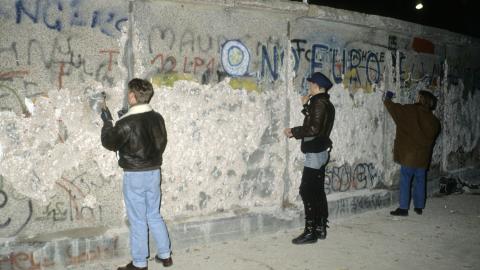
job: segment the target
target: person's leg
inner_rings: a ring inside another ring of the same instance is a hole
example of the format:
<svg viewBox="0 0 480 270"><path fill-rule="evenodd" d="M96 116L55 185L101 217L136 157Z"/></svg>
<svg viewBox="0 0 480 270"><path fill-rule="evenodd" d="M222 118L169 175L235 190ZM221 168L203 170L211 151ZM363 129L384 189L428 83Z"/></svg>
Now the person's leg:
<svg viewBox="0 0 480 270"><path fill-rule="evenodd" d="M295 244L300 244L313 243L317 241L317 238L314 229L314 222L315 214L313 206L314 195L312 187L312 184L316 178L315 169L304 167L300 188L300 195L302 199L304 205L305 217L305 228L303 233L291 241Z"/></svg>
<svg viewBox="0 0 480 270"><path fill-rule="evenodd" d="M413 192L413 198L414 208L419 209L423 209L425 206L425 199L426 177L426 170L424 169L418 168L420 169L415 169L415 182Z"/></svg>
<svg viewBox="0 0 480 270"><path fill-rule="evenodd" d="M324 188L326 164L327 164L329 157L329 151L324 151L319 153L307 153L306 156L305 166L308 170L311 175L305 179L305 191L303 191L304 195L308 197L307 199L313 204L315 215L315 219L318 219L320 217L324 218L328 218L328 205ZM303 184L303 178L302 181Z"/></svg>
<svg viewBox="0 0 480 270"><path fill-rule="evenodd" d="M140 268L147 266L148 248L148 232L146 219L146 215L144 175L142 172L124 172L123 190L125 203L129 222L130 224L130 246L133 265Z"/></svg>
<svg viewBox="0 0 480 270"><path fill-rule="evenodd" d="M170 245L170 241L166 225L160 213L161 199L161 190L160 186L161 182L161 174L160 170L155 170L153 171L149 171L149 180L148 184L149 186L146 192L146 197L147 219L149 228L151 232L156 243L157 249L157 255L160 259L164 259L169 258L171 254Z"/></svg>
<svg viewBox="0 0 480 270"><path fill-rule="evenodd" d="M325 164L317 171L318 173L318 184L317 184L319 195L316 197L318 197L319 205L319 215L321 218L328 219L329 214L328 209L328 203L325 191L325 176L326 164Z"/></svg>
<svg viewBox="0 0 480 270"><path fill-rule="evenodd" d="M308 167L304 167L299 193L305 206L306 206L305 211L305 216L306 220L314 220L316 212L315 214L313 207L318 200L317 196L318 184L317 177L318 179L318 170Z"/></svg>
<svg viewBox="0 0 480 270"><path fill-rule="evenodd" d="M410 203L411 181L414 174L414 169L405 166L401 166L400 172L401 176L400 183L400 200L399 204L400 204L399 208L401 209L408 210L409 208Z"/></svg>
<svg viewBox="0 0 480 270"><path fill-rule="evenodd" d="M327 235L327 229L326 231L328 220L328 204L327 200L324 186L325 182L325 177L326 163L317 171L317 182L316 189L318 193L316 201L316 204L314 208L316 212L316 234L319 239L325 239Z"/></svg>

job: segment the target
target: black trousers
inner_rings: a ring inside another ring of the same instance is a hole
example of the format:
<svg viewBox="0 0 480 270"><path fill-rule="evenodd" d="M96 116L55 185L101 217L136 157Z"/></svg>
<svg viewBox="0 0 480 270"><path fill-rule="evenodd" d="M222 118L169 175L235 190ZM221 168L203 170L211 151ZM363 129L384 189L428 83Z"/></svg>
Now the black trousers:
<svg viewBox="0 0 480 270"><path fill-rule="evenodd" d="M305 215L307 220L318 220L321 218L328 219L328 204L327 200L324 186L325 182L325 170L326 164L319 169L315 169L307 167L304 167L300 187L300 195L304 204L305 210Z"/></svg>

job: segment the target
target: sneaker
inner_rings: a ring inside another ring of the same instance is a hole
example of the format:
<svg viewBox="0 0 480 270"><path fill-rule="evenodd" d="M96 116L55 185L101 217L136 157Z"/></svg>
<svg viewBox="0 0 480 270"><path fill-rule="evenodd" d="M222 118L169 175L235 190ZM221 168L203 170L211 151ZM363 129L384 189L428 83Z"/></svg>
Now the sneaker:
<svg viewBox="0 0 480 270"><path fill-rule="evenodd" d="M414 210L418 215L422 215L423 211L423 209L421 208L414 208Z"/></svg>
<svg viewBox="0 0 480 270"><path fill-rule="evenodd" d="M396 216L408 216L408 210L406 209L397 208L396 210L390 212L391 215Z"/></svg>
<svg viewBox="0 0 480 270"><path fill-rule="evenodd" d="M162 259L156 255L155 257L155 261L158 263L163 263L161 264L165 267L168 267L172 265L173 265L173 261L171 255L169 258L163 259Z"/></svg>

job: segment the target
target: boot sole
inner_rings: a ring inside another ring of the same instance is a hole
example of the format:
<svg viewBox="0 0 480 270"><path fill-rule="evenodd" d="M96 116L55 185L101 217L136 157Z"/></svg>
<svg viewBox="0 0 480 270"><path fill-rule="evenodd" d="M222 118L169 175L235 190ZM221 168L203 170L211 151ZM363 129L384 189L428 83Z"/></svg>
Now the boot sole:
<svg viewBox="0 0 480 270"><path fill-rule="evenodd" d="M317 240L313 240L309 241L301 242L296 242L292 241L292 244L298 245L307 244L313 244L317 242Z"/></svg>

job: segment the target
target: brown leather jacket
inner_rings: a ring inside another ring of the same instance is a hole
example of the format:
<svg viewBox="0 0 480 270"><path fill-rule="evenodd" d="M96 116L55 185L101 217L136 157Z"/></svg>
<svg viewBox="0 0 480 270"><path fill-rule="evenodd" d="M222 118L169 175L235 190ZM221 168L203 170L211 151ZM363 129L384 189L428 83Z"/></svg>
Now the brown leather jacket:
<svg viewBox="0 0 480 270"><path fill-rule="evenodd" d="M440 130L440 122L434 115L431 110L419 104L412 104L402 105L387 99L384 104L396 124L396 135L394 143L394 161L404 166L415 168L423 168L427 169L429 166L433 147Z"/></svg>
<svg viewBox="0 0 480 270"><path fill-rule="evenodd" d="M330 139L330 134L333 127L335 115L335 109L329 98L330 96L326 93L321 93L311 97L308 103L304 105L304 109L302 112L305 116L303 125L292 128L292 134L297 139L302 139L301 149L303 153L316 153L325 151L332 146L332 142ZM305 140L306 137L315 137L311 140Z"/></svg>
<svg viewBox="0 0 480 270"><path fill-rule="evenodd" d="M133 106L126 115L116 122L115 126L109 121L105 123L102 129L101 136L102 145L109 150L119 152L119 166L126 171L143 171L159 169L162 163L162 155L166 147L167 141L167 134L163 117L158 113L152 110L148 104Z"/></svg>

